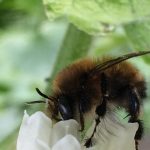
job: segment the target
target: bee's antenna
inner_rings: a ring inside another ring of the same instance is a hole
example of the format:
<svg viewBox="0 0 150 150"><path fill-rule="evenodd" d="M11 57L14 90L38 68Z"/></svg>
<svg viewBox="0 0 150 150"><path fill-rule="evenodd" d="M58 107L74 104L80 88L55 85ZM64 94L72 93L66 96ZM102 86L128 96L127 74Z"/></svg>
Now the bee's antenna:
<svg viewBox="0 0 150 150"><path fill-rule="evenodd" d="M26 102L27 105L39 103L46 103L46 101L42 100L35 100L37 101Z"/></svg>
<svg viewBox="0 0 150 150"><path fill-rule="evenodd" d="M47 99L48 100L39 100L28 102L26 102L27 105L39 103L48 103L46 102L50 101L54 103L58 102L57 101L57 99L56 98L52 96L48 96L40 91L37 87L36 89L37 93L41 96Z"/></svg>
<svg viewBox="0 0 150 150"><path fill-rule="evenodd" d="M37 88L36 89L37 93L41 96L47 99L49 99L49 97L43 93Z"/></svg>
<svg viewBox="0 0 150 150"><path fill-rule="evenodd" d="M91 69L90 75L97 72L104 71L104 70L109 68L114 65L118 64L126 60L131 58L140 56L145 55L150 53L150 51L139 51L141 52L136 52L127 54L113 59L111 60L109 60L101 64L96 65L92 70Z"/></svg>
<svg viewBox="0 0 150 150"><path fill-rule="evenodd" d="M36 89L37 93L41 96L47 99L48 99L53 102L57 101L57 99L56 98L52 96L48 96L40 91L37 87Z"/></svg>

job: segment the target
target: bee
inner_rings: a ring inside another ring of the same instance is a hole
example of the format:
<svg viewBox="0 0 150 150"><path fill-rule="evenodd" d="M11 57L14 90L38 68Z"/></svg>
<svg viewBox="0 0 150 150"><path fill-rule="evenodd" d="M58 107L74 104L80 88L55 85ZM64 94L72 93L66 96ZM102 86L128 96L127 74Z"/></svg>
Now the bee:
<svg viewBox="0 0 150 150"><path fill-rule="evenodd" d="M51 111L52 117L57 120L61 119L64 120L74 119L78 121L81 127L80 131L83 131L85 127L85 120L88 119L89 114L96 114L95 121L95 127L93 132L90 138L86 140L85 144L86 148L92 146L92 139L96 130L96 128L101 121L102 118L104 118L107 111L111 107L110 103L117 107L121 107L125 109L128 114L130 124L136 122L140 125L135 136L135 144L136 150L138 150L138 141L142 139L143 133L143 124L139 117L141 110L140 111L143 101L143 99L146 98L146 83L144 78L137 68L130 63L126 61L131 58L136 57L150 53L150 51L143 51L141 52L130 53L116 58L107 57L102 59L92 60L94 59L82 59L68 66L58 73L55 78L53 82L52 96L48 96L40 91L38 88L36 90L40 95L48 100L48 110ZM28 103L45 103L45 99L41 101L34 101Z"/></svg>

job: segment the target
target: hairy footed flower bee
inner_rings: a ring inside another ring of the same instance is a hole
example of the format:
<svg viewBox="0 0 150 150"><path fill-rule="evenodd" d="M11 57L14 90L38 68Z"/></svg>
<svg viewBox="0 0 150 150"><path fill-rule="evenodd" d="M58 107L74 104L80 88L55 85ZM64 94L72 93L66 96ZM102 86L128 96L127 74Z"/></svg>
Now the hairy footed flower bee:
<svg viewBox="0 0 150 150"><path fill-rule="evenodd" d="M111 108L112 105L116 107L121 107L125 109L128 114L129 120L128 122L132 123L137 122L139 126L135 136L135 144L136 150L138 150L138 141L142 138L143 132L143 124L139 117L141 110L141 106L145 97L146 99L146 86L145 79L135 66L125 60L143 55L149 54L150 51L142 51L140 52L131 53L115 58L108 57L104 58L95 60L91 59L82 59L68 66L58 73L55 78L53 82L53 92L51 96L43 94L39 89L36 89L40 95L48 100L48 110L51 111L52 117L57 120L62 119L62 120L75 119L80 123L81 129L80 131L83 131L85 127L85 121L88 117L89 114L96 114L95 121L95 127L91 136L86 141L84 146L88 147L92 146L92 139L96 130L96 128L101 121L101 119L105 117L107 110ZM33 101L28 103L47 103L43 100L41 101Z"/></svg>

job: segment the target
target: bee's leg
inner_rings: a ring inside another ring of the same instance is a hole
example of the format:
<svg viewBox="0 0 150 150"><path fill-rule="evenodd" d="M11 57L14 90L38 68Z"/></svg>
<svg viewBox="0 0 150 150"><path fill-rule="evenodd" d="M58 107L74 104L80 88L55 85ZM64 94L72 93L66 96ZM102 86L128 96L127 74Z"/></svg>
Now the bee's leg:
<svg viewBox="0 0 150 150"><path fill-rule="evenodd" d="M142 139L144 132L143 122L140 120L139 119L137 120L136 121L131 118L130 118L129 122L133 123L136 122L139 124L138 130L137 130L134 138L135 140L135 144L136 150L139 150L139 147L138 149L139 145L139 141Z"/></svg>
<svg viewBox="0 0 150 150"><path fill-rule="evenodd" d="M141 140L143 136L144 132L143 123L142 121L138 119L140 112L140 102L139 104L140 99L139 95L136 89L137 88L132 87L128 88L130 89L129 92L129 111L131 118L130 117L129 122L133 123L137 122L139 126L137 131L136 132L134 139L135 139L135 144L136 150L138 150L139 142L139 140Z"/></svg>
<svg viewBox="0 0 150 150"><path fill-rule="evenodd" d="M88 148L92 146L92 138L93 138L95 131L96 133L96 128L100 122L100 118L99 117L95 119L96 124L95 125L94 130L90 138L87 139L84 145L85 146Z"/></svg>
<svg viewBox="0 0 150 150"><path fill-rule="evenodd" d="M85 145L87 148L91 146L92 146L92 139L94 135L94 134L96 131L96 129L98 125L100 122L100 117L104 117L104 116L106 113L106 102L104 99L101 105L100 105L96 108L96 112L97 116L95 120L96 123L92 134L90 138L88 139L87 140L85 144Z"/></svg>
<svg viewBox="0 0 150 150"><path fill-rule="evenodd" d="M95 120L96 124L95 125L94 130L90 138L88 139L87 140L85 144L85 145L87 148L91 146L92 146L92 139L96 130L97 127L100 122L100 118L103 118L104 117L106 113L106 108L107 102L109 95L108 97L107 82L107 78L105 74L103 72L101 75L101 95L102 95L101 99L102 103L98 106L96 107L96 111L94 112L98 115L97 116Z"/></svg>
<svg viewBox="0 0 150 150"><path fill-rule="evenodd" d="M136 150L139 150L139 143L136 139L135 141L135 146Z"/></svg>
<svg viewBox="0 0 150 150"><path fill-rule="evenodd" d="M139 124L139 127L136 133L135 138L137 140L141 140L144 134L144 127L142 126L144 126L142 121L140 120L135 121Z"/></svg>
<svg viewBox="0 0 150 150"><path fill-rule="evenodd" d="M139 145L139 141L142 139L144 132L143 122L142 121L138 119L139 120L135 120L131 117L129 121L130 122L132 123L137 122L139 124L138 131L137 129L134 139L135 137L135 144L136 150L138 150Z"/></svg>

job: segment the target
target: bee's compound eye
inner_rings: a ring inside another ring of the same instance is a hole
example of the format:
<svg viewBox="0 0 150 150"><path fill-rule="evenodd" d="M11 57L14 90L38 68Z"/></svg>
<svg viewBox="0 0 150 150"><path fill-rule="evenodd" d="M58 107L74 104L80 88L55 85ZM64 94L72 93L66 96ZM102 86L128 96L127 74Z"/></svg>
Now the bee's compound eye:
<svg viewBox="0 0 150 150"><path fill-rule="evenodd" d="M59 102L59 104L58 108L59 106L59 111L61 115L64 120L72 119L73 117L72 111L70 106L66 98L63 96L64 97L60 97Z"/></svg>

